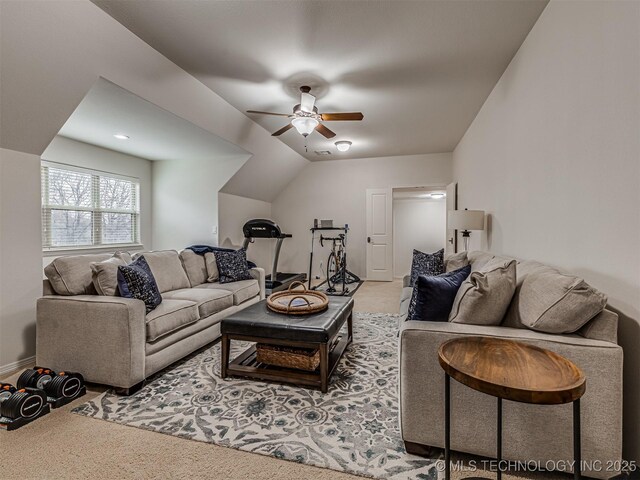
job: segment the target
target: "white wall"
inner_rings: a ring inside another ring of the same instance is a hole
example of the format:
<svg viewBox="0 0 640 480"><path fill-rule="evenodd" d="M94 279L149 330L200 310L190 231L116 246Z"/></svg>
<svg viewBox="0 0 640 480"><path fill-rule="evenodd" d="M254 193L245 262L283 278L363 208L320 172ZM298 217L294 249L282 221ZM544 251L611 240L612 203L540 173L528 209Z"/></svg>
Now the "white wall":
<svg viewBox="0 0 640 480"><path fill-rule="evenodd" d="M294 181L290 183L272 203L273 218L288 233L293 234L293 238L285 242L281 255L282 270L292 272L308 272L311 235L309 231L314 219L334 219L334 225L350 224L347 249L349 270L364 278L366 271L365 257L366 247L366 188L372 188L444 185L450 182L452 175L450 153L311 162ZM316 245L313 276L319 272L319 262L323 259L325 268L329 249L322 250Z"/></svg>
<svg viewBox="0 0 640 480"><path fill-rule="evenodd" d="M141 243L147 247L151 247L152 229L151 225L152 219L152 162L146 159L117 152L60 136L56 136L41 156L45 160L137 178L140 182L140 207L141 211L140 222Z"/></svg>
<svg viewBox="0 0 640 480"><path fill-rule="evenodd" d="M411 272L412 253L414 249L429 253L444 249L446 233L446 199L414 198L393 198L393 248L394 276L398 279Z"/></svg>
<svg viewBox="0 0 640 480"><path fill-rule="evenodd" d="M32 155L0 148L0 372L19 367L14 363L35 356L35 312L36 300L42 294L42 265L40 175L40 158L36 155Z"/></svg>
<svg viewBox="0 0 640 480"><path fill-rule="evenodd" d="M218 245L218 234L213 231L218 228L218 192L222 187L238 170L248 160L246 155L212 159L212 161L190 161L182 160L153 162L152 171L152 198L153 203L152 238L153 249L182 249L193 244Z"/></svg>
<svg viewBox="0 0 640 480"><path fill-rule="evenodd" d="M271 219L272 215L272 207L271 203L219 192L218 196L219 246L231 248L240 248L244 240L242 229L243 225L250 219L262 218ZM267 274L271 273L273 253L275 248L275 240L265 239L257 239L254 243L249 245L247 256L260 267L264 268Z"/></svg>
<svg viewBox="0 0 640 480"><path fill-rule="evenodd" d="M581 275L592 285L608 294L610 306L621 314L619 338L625 352L624 398L625 458L640 461L640 263L640 71L640 2L571 2L551 1L454 152L454 177L459 183L459 206L486 210L490 215L489 230L484 236L472 235L473 247L542 261Z"/></svg>

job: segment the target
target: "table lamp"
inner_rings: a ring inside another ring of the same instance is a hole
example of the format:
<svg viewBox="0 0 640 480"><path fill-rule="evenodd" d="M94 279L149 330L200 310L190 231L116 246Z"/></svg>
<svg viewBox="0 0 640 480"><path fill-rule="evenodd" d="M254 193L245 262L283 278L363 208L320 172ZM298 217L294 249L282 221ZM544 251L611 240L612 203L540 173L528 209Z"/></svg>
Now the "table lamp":
<svg viewBox="0 0 640 480"><path fill-rule="evenodd" d="M485 212L480 210L452 210L448 212L448 229L462 230L464 250L468 251L471 230L485 230Z"/></svg>

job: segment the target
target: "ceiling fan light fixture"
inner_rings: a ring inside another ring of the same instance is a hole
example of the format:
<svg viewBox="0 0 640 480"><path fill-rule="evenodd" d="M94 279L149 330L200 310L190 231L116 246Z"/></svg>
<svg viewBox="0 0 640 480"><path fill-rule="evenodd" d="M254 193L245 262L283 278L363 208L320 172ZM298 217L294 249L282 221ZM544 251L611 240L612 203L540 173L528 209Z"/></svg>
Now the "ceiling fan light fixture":
<svg viewBox="0 0 640 480"><path fill-rule="evenodd" d="M292 124L300 134L306 137L316 128L319 123L318 120L312 117L297 117L292 120Z"/></svg>
<svg viewBox="0 0 640 480"><path fill-rule="evenodd" d="M335 142L336 148L341 152L345 152L349 150L353 142L349 141L337 141L339 142Z"/></svg>

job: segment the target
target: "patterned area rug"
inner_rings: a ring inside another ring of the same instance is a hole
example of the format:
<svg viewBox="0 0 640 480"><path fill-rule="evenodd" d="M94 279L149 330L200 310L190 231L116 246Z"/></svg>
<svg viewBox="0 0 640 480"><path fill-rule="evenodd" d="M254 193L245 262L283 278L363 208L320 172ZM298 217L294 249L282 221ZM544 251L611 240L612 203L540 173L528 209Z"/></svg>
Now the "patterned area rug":
<svg viewBox="0 0 640 480"><path fill-rule="evenodd" d="M219 445L368 477L391 479L438 479L442 476L437 468L437 460L410 455L405 452L399 429L397 387L398 368L397 349L397 315L361 314L354 315L354 341L348 348L332 377L328 393L292 386L234 378L220 379L220 345L216 344L198 352L154 376L145 387L135 395L124 397L107 392L74 409L74 413L185 438ZM232 341L232 358L243 351L247 345Z"/></svg>

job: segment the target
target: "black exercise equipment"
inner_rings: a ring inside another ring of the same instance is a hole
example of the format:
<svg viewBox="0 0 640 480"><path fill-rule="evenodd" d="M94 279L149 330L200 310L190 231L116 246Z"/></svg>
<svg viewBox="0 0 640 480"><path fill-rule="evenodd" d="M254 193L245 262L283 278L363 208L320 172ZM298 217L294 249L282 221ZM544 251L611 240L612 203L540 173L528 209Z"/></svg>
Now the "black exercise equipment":
<svg viewBox="0 0 640 480"><path fill-rule="evenodd" d="M9 430L14 430L21 427L50 412L50 407L47 401L47 397L45 392L39 389L33 388L24 388L18 389L10 384L0 383L0 427Z"/></svg>
<svg viewBox="0 0 640 480"><path fill-rule="evenodd" d="M329 295L348 296L352 295L359 287L361 280L358 276L351 272L347 268L347 264L346 245L349 228L347 224L343 227L319 227L315 226L310 229L312 234L309 264L308 289L318 290L326 283L328 288L324 292ZM321 232L319 238L321 246L324 247L324 242L328 241L332 242L332 250L327 261L327 278L319 284L312 287L311 283L315 240L317 231ZM327 237L322 234L322 231L339 231L343 232L334 237ZM350 290L347 286L347 284L358 283L355 288ZM337 290L335 287L341 284L343 289Z"/></svg>
<svg viewBox="0 0 640 480"><path fill-rule="evenodd" d="M86 390L84 383L84 379L81 374L72 372L56 372L48 368L36 366L23 372L18 379L17 384L18 388L34 388L42 390L46 393L47 399L52 408L58 408L85 394Z"/></svg>
<svg viewBox="0 0 640 480"><path fill-rule="evenodd" d="M246 222L243 227L244 240L243 247L246 250L251 242L252 244L256 238L265 238L277 240L273 261L272 270L270 275L266 275L266 290L270 293L288 288L290 284L296 281L304 282L306 278L305 273L286 273L278 272L277 268L280 252L284 239L293 237L292 235L283 233L278 225L271 220L265 219L253 219Z"/></svg>

